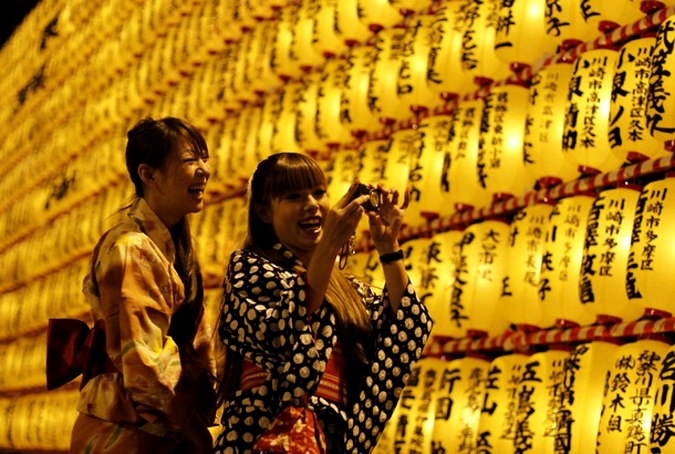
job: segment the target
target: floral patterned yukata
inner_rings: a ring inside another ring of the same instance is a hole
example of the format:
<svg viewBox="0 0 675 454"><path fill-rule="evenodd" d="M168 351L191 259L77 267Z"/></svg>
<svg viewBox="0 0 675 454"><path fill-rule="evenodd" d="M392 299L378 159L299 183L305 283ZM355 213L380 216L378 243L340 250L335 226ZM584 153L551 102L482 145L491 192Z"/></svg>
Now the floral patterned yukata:
<svg viewBox="0 0 675 454"><path fill-rule="evenodd" d="M186 365L181 363L177 345L167 334L172 315L184 300L184 286L174 268L175 250L170 232L144 200L140 197L124 220L107 232L95 247L92 259L92 272L84 279L83 290L90 304L94 320L105 320L106 350L119 372L101 374L92 378L82 389L77 409L80 413L73 430L71 452L152 453L170 452L177 437L167 425L166 415L179 411L184 412L194 390L187 393L175 392L178 381ZM211 371L216 372L211 345L212 329L204 316L194 343L199 356L195 361Z"/></svg>
<svg viewBox="0 0 675 454"><path fill-rule="evenodd" d="M344 453L367 454L373 449L386 422L391 415L414 364L421 354L432 327L432 322L425 307L417 298L412 286L409 282L397 312L392 315L386 289L382 296L376 295L370 287L352 278L352 283L362 297L371 317L375 347L369 373L359 376L347 375L349 380L358 380L358 393L352 408L345 408L313 394L337 339L337 327L333 307L326 303L309 318L306 310L304 272L303 264L278 242L274 247L297 264L293 269L283 268L248 250L238 250L233 253L227 270L224 300L219 329L220 340L247 360L269 372L264 384L246 391L236 391L226 404L222 418L223 430L216 442L215 453L250 453L254 441L268 426L276 414L288 404L300 405L303 394L310 394L308 405L314 409L325 434L329 453Z"/></svg>

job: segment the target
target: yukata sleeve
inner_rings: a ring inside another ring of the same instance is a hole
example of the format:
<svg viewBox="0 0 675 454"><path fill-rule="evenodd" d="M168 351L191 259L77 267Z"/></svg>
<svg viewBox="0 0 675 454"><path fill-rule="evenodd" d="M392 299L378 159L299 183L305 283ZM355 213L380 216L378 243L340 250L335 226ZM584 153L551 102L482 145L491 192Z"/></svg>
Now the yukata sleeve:
<svg viewBox="0 0 675 454"><path fill-rule="evenodd" d="M105 315L106 330L118 330L120 358L112 358L121 369L124 387L137 405L137 411L141 417L150 422L163 422L170 409L174 392L182 370L178 348L172 338L167 335L170 320L172 295L178 290L172 287L169 271L165 268L146 237L138 235L128 235L120 238L102 254L97 266L96 275L99 287L101 305Z"/></svg>
<svg viewBox="0 0 675 454"><path fill-rule="evenodd" d="M234 252L228 267L219 331L220 339L231 349L240 353L243 357L269 372L267 384L279 397L278 406L295 401L318 383L321 374L325 369L327 357L332 347L333 331L328 313L323 309L313 316L311 325L306 307L304 274L280 269L258 255L244 251Z"/></svg>

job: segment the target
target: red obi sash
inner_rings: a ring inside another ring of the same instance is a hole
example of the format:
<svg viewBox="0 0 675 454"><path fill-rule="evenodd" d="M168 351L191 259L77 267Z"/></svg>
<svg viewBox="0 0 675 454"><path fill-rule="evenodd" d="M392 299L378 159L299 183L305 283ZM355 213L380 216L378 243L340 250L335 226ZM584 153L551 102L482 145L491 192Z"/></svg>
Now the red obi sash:
<svg viewBox="0 0 675 454"><path fill-rule="evenodd" d="M314 394L342 406L347 406L347 393L344 357L341 350L339 342L337 342L334 347L318 386ZM246 359L245 359L242 362L242 370L239 387L244 391L252 389L263 384L269 373Z"/></svg>

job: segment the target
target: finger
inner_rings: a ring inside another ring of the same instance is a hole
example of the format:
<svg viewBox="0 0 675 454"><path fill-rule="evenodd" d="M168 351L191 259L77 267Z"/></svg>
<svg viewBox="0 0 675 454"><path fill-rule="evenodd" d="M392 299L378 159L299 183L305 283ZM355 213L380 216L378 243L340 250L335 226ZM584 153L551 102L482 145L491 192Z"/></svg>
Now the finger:
<svg viewBox="0 0 675 454"><path fill-rule="evenodd" d="M404 194L404 199L403 203L400 208L405 211L408 207L411 199L410 192L409 188L406 188Z"/></svg>
<svg viewBox="0 0 675 454"><path fill-rule="evenodd" d="M356 191L359 184L358 180L353 183L352 183L348 189L338 201L335 205L343 208L349 204Z"/></svg>

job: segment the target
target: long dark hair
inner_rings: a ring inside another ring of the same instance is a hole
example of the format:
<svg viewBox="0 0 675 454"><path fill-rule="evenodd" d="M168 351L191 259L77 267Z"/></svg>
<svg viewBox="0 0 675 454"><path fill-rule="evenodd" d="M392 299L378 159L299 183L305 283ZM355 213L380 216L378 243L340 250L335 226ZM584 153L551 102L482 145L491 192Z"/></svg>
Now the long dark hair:
<svg viewBox="0 0 675 454"><path fill-rule="evenodd" d="M300 153L290 152L283 152L271 155L259 163L249 182L248 193L248 230L244 247L255 251L281 266L292 266L284 256L271 248L277 240L271 223L263 221L255 211L256 205L269 206L273 197L279 197L288 192L319 186L326 186L326 178L319 164L310 157ZM359 294L339 269L334 267L325 296L335 310L341 344L347 366L351 373L357 373L369 363L372 348L372 342L370 337L371 327L368 313ZM349 397L356 397L350 389Z"/></svg>
<svg viewBox="0 0 675 454"><path fill-rule="evenodd" d="M138 122L127 134L126 159L127 170L135 189L135 197L144 197L144 187L138 171L139 164L145 164L154 168L161 168L166 162L169 156L183 140L187 142L200 157L208 157L208 148L204 138L197 128L184 120L172 117L168 117L156 120L148 117ZM172 317L168 332L178 346L182 356L194 353L193 342L204 311L202 276L193 246L188 220L184 216L170 231L176 250L176 256L174 267L183 282L185 290L185 301Z"/></svg>

